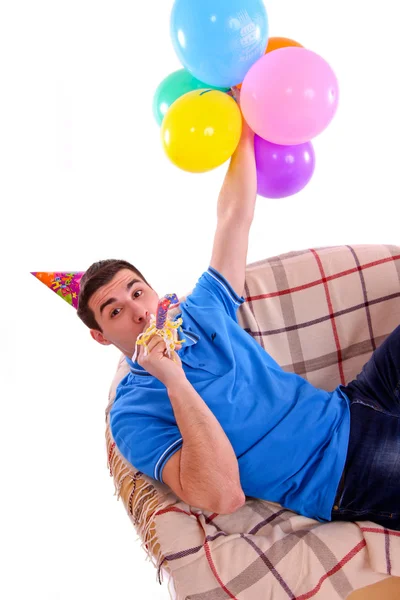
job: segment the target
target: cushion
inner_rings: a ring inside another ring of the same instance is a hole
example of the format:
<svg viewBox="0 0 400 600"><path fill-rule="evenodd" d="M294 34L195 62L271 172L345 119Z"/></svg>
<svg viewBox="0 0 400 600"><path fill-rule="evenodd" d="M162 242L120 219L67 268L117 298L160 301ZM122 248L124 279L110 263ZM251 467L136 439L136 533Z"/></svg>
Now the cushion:
<svg viewBox="0 0 400 600"><path fill-rule="evenodd" d="M122 497L126 509L160 577L164 568L171 574L178 597L215 598L235 597L239 593L248 600L272 596L277 600L297 597L346 598L353 590L379 581L391 575L400 575L400 533L388 531L372 523L320 523L295 514L275 504L251 498L233 515L216 515L182 503L168 487L140 473L121 456L111 435L108 417L118 383L130 369L122 356L110 392L106 415L106 436L109 466L118 499ZM246 301L238 310L238 320L241 326L262 345L285 370L298 373L317 386L329 390L354 378L373 351L400 322L400 247L387 245L357 245L302 250L274 257L247 265L244 296Z"/></svg>

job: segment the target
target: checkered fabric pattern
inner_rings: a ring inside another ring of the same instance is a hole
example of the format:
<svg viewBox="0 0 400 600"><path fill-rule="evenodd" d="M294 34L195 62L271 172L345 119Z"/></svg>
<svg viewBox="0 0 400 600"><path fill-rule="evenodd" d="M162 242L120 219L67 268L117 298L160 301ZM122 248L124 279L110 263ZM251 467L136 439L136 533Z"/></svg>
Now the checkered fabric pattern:
<svg viewBox="0 0 400 600"><path fill-rule="evenodd" d="M157 543L156 562L159 574L164 568L171 572L177 599L204 600L234 599L241 600L296 600L316 599L336 600L345 598L354 590L376 582L390 575L400 576L400 532L389 531L371 522L350 523L336 522L322 524L291 512L275 504L248 497L245 505L232 515L216 515L187 505L174 496L168 488L136 471L119 453L109 431L108 414L115 396L115 388L128 369L125 361L121 361L110 394L110 401L106 411L108 463L118 492L125 477L142 478L145 484L139 494L134 490L125 506L130 517L135 513L135 523L148 551L150 525L155 526ZM246 271L245 302L238 311L239 324L286 370L296 372L317 386L329 390L354 378L375 349L400 322L400 247L387 245L359 245L312 249L285 254L249 265ZM152 511L144 509L143 493L158 503Z"/></svg>
<svg viewBox="0 0 400 600"><path fill-rule="evenodd" d="M400 322L400 247L393 246L362 245L316 249L290 253L248 265L246 276L245 293L246 301L239 314L239 322L273 357L285 370L296 372L317 386L327 390L333 389L340 383L348 383L359 373L373 351Z"/></svg>

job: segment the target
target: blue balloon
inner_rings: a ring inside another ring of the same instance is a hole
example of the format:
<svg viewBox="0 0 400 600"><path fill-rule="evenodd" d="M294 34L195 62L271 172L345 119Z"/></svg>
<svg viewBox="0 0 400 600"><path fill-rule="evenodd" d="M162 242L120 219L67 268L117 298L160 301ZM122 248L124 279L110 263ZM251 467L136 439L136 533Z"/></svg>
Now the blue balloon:
<svg viewBox="0 0 400 600"><path fill-rule="evenodd" d="M211 86L218 87L231 87L240 84L249 70L265 53L268 41L268 19L263 0L175 0L171 15L171 35L174 48L182 64L194 77Z"/></svg>

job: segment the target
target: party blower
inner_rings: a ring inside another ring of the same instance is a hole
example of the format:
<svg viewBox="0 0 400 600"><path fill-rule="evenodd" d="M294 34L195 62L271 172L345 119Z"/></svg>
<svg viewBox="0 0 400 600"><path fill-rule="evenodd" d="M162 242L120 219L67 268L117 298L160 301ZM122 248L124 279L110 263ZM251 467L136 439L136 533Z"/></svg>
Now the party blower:
<svg viewBox="0 0 400 600"><path fill-rule="evenodd" d="M302 190L312 178L315 167L315 153L311 141L326 129L337 111L339 96L338 81L330 65L320 56L296 41L285 37L269 37L269 23L266 9L262 0L175 0L171 13L170 28L172 43L183 68L171 74L160 83L154 95L153 110L156 119L161 128L161 139L166 154L173 164L187 172L202 173L217 168L231 158L239 143L243 118L255 134L255 151L259 195L268 198L281 198L290 196ZM233 97L232 91L240 91L240 107Z"/></svg>

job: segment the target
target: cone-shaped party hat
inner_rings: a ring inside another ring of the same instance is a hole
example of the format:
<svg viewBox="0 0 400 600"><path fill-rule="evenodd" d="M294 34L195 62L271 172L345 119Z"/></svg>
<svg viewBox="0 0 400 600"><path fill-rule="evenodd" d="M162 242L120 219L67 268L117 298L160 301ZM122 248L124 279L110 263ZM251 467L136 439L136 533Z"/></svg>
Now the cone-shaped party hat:
<svg viewBox="0 0 400 600"><path fill-rule="evenodd" d="M33 272L31 274L40 280L44 284L77 310L78 305L78 300L80 288L80 282L84 272Z"/></svg>

